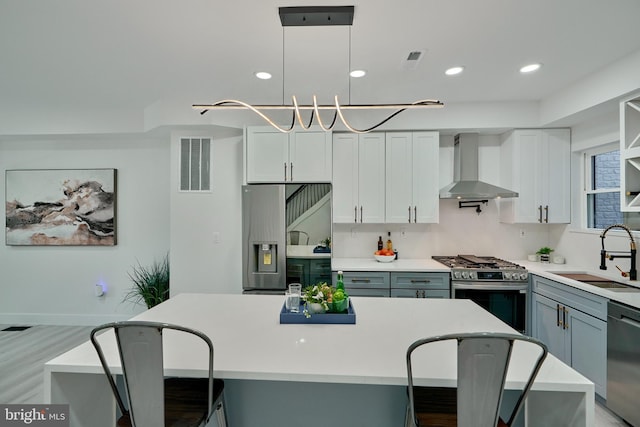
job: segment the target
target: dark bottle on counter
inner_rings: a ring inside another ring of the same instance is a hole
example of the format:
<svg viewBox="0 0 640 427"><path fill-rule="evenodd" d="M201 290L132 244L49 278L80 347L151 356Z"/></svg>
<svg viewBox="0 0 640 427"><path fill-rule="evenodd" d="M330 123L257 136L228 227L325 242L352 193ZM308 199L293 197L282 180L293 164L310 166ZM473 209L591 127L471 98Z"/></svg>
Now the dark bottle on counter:
<svg viewBox="0 0 640 427"><path fill-rule="evenodd" d="M344 293L344 286L343 271L338 271L337 276L336 290L342 290Z"/></svg>
<svg viewBox="0 0 640 427"><path fill-rule="evenodd" d="M378 250L382 250L383 248L383 241L381 236L379 236L379 239L377 244L377 248Z"/></svg>

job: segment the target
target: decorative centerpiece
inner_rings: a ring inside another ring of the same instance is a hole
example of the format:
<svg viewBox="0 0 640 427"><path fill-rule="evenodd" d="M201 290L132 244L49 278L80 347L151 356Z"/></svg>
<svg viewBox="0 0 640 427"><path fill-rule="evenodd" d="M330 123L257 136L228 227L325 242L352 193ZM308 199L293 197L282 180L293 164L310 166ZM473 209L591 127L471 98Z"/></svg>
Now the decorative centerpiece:
<svg viewBox="0 0 640 427"><path fill-rule="evenodd" d="M302 298L304 302L304 308L303 313L308 319L312 314L331 313L339 313L346 312L348 308L348 296L344 290L329 286L325 281L316 285L306 287L303 291Z"/></svg>
<svg viewBox="0 0 640 427"><path fill-rule="evenodd" d="M550 259L550 254L555 250L549 247L541 247L536 253L538 254L540 258L540 262L545 263L549 263Z"/></svg>

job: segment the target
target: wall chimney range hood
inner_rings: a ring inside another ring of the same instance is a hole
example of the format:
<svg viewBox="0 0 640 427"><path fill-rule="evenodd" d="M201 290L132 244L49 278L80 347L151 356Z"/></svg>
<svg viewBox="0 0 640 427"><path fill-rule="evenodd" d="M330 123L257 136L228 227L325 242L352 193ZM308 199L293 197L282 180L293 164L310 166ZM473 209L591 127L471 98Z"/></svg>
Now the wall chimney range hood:
<svg viewBox="0 0 640 427"><path fill-rule="evenodd" d="M477 133L464 133L455 135L454 140L454 181L440 190L440 199L459 199L463 200L474 199L489 199L518 197L518 193L513 191L489 184L478 179L478 152L479 138Z"/></svg>

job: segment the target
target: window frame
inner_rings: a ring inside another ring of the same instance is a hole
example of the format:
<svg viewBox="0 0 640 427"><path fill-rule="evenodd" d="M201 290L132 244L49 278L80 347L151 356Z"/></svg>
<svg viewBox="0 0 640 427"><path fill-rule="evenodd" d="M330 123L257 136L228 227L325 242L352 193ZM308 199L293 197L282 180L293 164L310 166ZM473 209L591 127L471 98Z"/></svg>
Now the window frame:
<svg viewBox="0 0 640 427"><path fill-rule="evenodd" d="M581 220L583 229L596 231L602 228L589 227L589 217L590 213L589 198L590 194L597 194L617 192L621 193L621 187L593 189L594 167L594 157L598 155L613 151L620 151L620 143L617 141L597 146L583 151L582 170L582 192L581 203L582 211Z"/></svg>

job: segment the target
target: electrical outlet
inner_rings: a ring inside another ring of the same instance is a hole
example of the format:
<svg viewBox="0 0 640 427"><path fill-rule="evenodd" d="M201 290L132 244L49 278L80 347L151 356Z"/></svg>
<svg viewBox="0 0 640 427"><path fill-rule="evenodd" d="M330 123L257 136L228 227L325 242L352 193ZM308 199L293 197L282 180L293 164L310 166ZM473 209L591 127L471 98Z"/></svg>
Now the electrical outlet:
<svg viewBox="0 0 640 427"><path fill-rule="evenodd" d="M525 238L525 231L524 229L520 229L519 234L521 238Z"/></svg>
<svg viewBox="0 0 640 427"><path fill-rule="evenodd" d="M405 238L406 236L406 228L402 227L404 228L401 228L400 233L402 238Z"/></svg>

